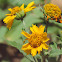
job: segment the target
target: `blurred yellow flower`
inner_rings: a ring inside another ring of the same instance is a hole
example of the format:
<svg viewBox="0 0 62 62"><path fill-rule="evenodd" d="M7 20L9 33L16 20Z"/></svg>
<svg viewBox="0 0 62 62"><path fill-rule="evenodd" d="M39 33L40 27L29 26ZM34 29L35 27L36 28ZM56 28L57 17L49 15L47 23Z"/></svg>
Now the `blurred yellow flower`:
<svg viewBox="0 0 62 62"><path fill-rule="evenodd" d="M34 1L28 4L26 8L24 8L24 4L23 3L21 7L19 7L17 6L12 9L11 8L8 9L11 12L10 14L6 14L7 16L3 21L4 23L6 23L8 28L9 28L10 31L13 21L15 18L18 19L22 17L26 14L26 12L33 10L34 8L37 8L35 6L33 6L34 5ZM33 7L32 6L33 6Z"/></svg>
<svg viewBox="0 0 62 62"><path fill-rule="evenodd" d="M47 3L44 7L44 11L45 9L46 16L51 16L48 18L52 17L50 18L55 18L57 22L57 19L60 19L61 17L61 11L58 6L50 3L48 5Z"/></svg>
<svg viewBox="0 0 62 62"><path fill-rule="evenodd" d="M25 53L26 52L28 54L30 54L31 52L32 56L35 56L37 53L37 51L39 55L41 50L42 52L42 49L48 49L48 45L44 42L46 42L50 39L48 38L47 37L47 33L45 32L44 31L45 26L41 25L39 28L35 25L32 25L32 27L30 27L30 29L32 32L32 34L28 34L27 32L23 31L22 30L22 34L26 37L28 38L24 40L28 40L29 43L27 43L22 46L22 51L23 49Z"/></svg>

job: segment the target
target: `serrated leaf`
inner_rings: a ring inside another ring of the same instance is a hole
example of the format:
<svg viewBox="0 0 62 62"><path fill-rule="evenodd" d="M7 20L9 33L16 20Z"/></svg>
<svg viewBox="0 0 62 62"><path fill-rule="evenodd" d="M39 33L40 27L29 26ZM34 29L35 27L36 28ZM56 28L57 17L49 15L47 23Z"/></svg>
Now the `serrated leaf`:
<svg viewBox="0 0 62 62"><path fill-rule="evenodd" d="M61 54L59 49L54 49L56 50L52 50L49 55L51 57L55 57Z"/></svg>
<svg viewBox="0 0 62 62"><path fill-rule="evenodd" d="M56 45L55 41L53 45L50 45L51 49L52 49L49 54L50 57L55 57L62 54L60 49L57 48L57 43Z"/></svg>

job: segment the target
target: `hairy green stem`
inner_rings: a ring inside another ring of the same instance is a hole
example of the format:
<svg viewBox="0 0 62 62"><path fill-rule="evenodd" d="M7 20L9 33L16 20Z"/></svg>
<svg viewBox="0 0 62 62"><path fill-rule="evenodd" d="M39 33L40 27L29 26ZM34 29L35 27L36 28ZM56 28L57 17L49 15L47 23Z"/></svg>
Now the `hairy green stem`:
<svg viewBox="0 0 62 62"><path fill-rule="evenodd" d="M47 33L48 22L46 19L46 31Z"/></svg>
<svg viewBox="0 0 62 62"><path fill-rule="evenodd" d="M37 58L35 57L32 58L36 61L34 62L38 62Z"/></svg>
<svg viewBox="0 0 62 62"><path fill-rule="evenodd" d="M41 58L41 62L44 62L44 54L43 49L41 53L40 52Z"/></svg>

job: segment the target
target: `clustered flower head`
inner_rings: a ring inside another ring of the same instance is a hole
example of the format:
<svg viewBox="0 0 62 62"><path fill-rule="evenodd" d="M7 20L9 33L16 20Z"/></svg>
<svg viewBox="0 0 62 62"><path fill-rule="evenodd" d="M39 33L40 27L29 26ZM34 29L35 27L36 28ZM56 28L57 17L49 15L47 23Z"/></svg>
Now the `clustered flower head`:
<svg viewBox="0 0 62 62"><path fill-rule="evenodd" d="M47 33L45 32L44 31L45 26L41 25L39 28L35 25L32 25L32 27L30 27L30 29L32 32L32 34L28 34L27 32L23 31L22 30L22 34L26 37L28 37L24 40L28 40L29 43L27 43L22 46L22 51L23 49L25 53L26 52L28 54L30 54L31 52L32 56L35 56L37 53L37 51L39 55L43 48L44 49L48 49L48 45L44 42L46 42L50 39L48 38L47 37Z"/></svg>
<svg viewBox="0 0 62 62"><path fill-rule="evenodd" d="M15 19L16 18L17 19L21 19L21 17L23 17L26 13L27 12L32 10L37 7L33 6L34 5L34 1L30 3L29 3L26 8L24 8L24 4L21 4L23 5L19 7L17 6L11 9L12 8L7 9L12 13L8 14L5 14L8 16L2 21L7 24L7 29L8 27L10 31L14 18Z"/></svg>
<svg viewBox="0 0 62 62"><path fill-rule="evenodd" d="M48 18L50 18L54 19L55 17L56 21L58 21L56 20L61 18L61 12L60 8L56 5L49 3L50 4L46 4L44 7L45 12L48 20Z"/></svg>

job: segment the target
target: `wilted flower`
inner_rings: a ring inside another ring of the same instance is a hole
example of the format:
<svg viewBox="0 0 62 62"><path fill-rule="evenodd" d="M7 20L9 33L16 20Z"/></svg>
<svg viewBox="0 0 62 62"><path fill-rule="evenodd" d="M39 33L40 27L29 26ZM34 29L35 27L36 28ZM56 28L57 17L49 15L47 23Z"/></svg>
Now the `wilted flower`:
<svg viewBox="0 0 62 62"><path fill-rule="evenodd" d="M26 8L24 8L24 4L23 3L21 7L19 7L17 6L12 9L10 8L8 9L11 12L10 14L6 14L7 16L3 21L5 23L7 24L7 28L9 28L10 31L13 21L16 18L16 19L21 19L21 17L23 17L26 14L26 12L33 10L34 8L37 8L35 6L33 6L34 5L34 1L28 4ZM33 7L32 6L33 6Z"/></svg>
<svg viewBox="0 0 62 62"><path fill-rule="evenodd" d="M48 49L48 45L44 42L46 42L50 39L48 38L47 37L47 33L45 32L44 31L45 26L41 25L39 28L35 25L32 25L32 27L30 27L30 29L32 32L32 34L28 34L27 32L23 31L22 30L22 34L26 37L28 38L24 40L28 40L29 43L27 43L22 46L22 51L23 49L25 53L26 52L28 54L30 54L31 52L32 56L35 56L37 53L37 51L39 55L41 50L42 52L42 49Z"/></svg>

